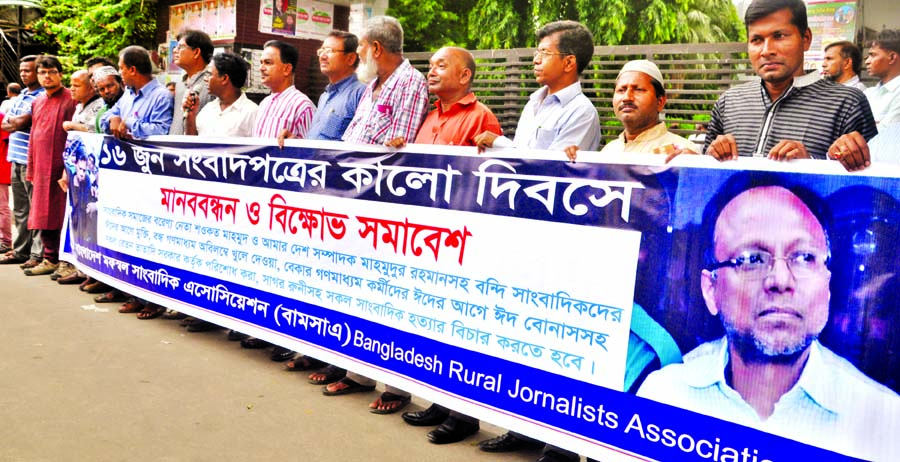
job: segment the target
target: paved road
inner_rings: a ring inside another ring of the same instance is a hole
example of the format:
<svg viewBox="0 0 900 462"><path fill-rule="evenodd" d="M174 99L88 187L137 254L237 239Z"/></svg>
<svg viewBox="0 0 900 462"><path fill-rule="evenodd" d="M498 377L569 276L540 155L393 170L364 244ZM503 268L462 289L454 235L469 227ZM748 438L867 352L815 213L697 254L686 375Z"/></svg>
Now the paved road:
<svg viewBox="0 0 900 462"><path fill-rule="evenodd" d="M187 333L175 320L137 320L134 315L118 314L114 305L93 305L91 298L73 286L61 286L43 277L25 277L17 267L0 265L0 461L294 461L454 461L534 461L537 453L489 454L476 450L475 442L499 434L499 428L484 424L480 433L461 443L439 447L428 443L425 435L431 428L408 427L398 415L381 416L367 413L367 405L377 394L324 397L317 387L307 384L303 373L289 373L268 359L268 352L245 350L225 339L225 331ZM413 411L429 404L414 398Z"/></svg>

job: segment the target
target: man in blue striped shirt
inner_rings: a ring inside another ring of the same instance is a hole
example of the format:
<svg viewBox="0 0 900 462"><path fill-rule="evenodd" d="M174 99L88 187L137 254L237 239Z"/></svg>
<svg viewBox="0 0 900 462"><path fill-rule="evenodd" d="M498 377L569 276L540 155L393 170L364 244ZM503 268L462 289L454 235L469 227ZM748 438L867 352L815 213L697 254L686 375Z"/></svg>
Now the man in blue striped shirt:
<svg viewBox="0 0 900 462"><path fill-rule="evenodd" d="M847 170L857 170L867 167L870 163L864 140L869 140L878 133L869 103L859 91L821 79L817 73L803 74L804 52L810 48L812 37L803 0L754 0L747 10L745 19L748 35L748 52L752 66L761 80L733 87L724 93L717 102L709 124L705 152L719 160L733 160L740 156L766 157L778 161L809 158L822 159L830 158L840 161Z"/></svg>
<svg viewBox="0 0 900 462"><path fill-rule="evenodd" d="M27 166L32 117L31 110L33 100L43 93L43 89L37 79L36 56L31 55L22 58L19 65L20 77L25 88L13 103L12 108L3 120L2 129L10 133L8 155L7 159L12 163L11 178L14 222L17 231L12 250L0 257L0 264L10 264L23 263L23 268L29 268L41 263L42 245L37 231L28 230L28 219L31 206L32 184L25 179Z"/></svg>

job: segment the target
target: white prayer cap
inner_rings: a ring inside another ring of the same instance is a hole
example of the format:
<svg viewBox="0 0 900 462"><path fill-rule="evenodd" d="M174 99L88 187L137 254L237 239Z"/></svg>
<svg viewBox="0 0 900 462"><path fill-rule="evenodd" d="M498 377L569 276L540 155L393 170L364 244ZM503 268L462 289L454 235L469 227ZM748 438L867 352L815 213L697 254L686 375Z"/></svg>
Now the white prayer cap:
<svg viewBox="0 0 900 462"><path fill-rule="evenodd" d="M648 60L633 60L625 64L617 76L617 80L625 72L633 71L642 72L658 82L664 89L665 87L664 81L661 72L655 63Z"/></svg>

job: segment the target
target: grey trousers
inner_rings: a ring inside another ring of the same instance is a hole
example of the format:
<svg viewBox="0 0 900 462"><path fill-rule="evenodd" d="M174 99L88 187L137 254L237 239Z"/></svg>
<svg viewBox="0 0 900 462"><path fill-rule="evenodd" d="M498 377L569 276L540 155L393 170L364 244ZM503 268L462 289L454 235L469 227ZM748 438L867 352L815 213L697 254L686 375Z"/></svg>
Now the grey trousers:
<svg viewBox="0 0 900 462"><path fill-rule="evenodd" d="M34 257L40 261L43 251L38 230L28 230L28 219L31 207L32 184L26 180L26 164L12 163L11 174L11 187L13 202L13 216L16 235L12 246L18 258Z"/></svg>

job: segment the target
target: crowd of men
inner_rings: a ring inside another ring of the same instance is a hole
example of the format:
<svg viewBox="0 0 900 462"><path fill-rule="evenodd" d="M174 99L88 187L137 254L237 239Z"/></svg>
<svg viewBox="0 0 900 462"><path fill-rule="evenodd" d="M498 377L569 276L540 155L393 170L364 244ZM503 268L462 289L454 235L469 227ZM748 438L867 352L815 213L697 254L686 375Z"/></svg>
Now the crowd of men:
<svg viewBox="0 0 900 462"><path fill-rule="evenodd" d="M97 165L92 160L77 159L76 186L65 181L63 153L68 131L103 133L127 140L166 135L268 138L282 146L287 138L330 140L401 147L408 143L474 146L480 153L489 149L523 148L559 151L561 159L629 152L658 153L670 159L684 154L705 154L724 162L750 155L780 161L808 158L837 161L850 171L864 169L874 160L891 160L891 155L875 156L875 146L891 147L881 136L896 136L900 119L900 32L886 31L868 45L867 70L879 83L867 90L859 80L863 55L853 42L829 43L821 73L803 71L804 54L813 42L803 0L755 0L745 13L750 62L760 79L728 89L715 104L704 142L701 146L670 132L660 117L666 105L666 80L652 61L639 60L626 63L616 78L612 109L625 130L595 155L602 142L598 110L582 91L581 75L592 59L595 41L585 26L569 20L548 24L537 31L538 46L533 57L535 79L541 87L529 97L512 139L504 136L497 118L471 91L477 68L472 54L463 48L445 47L432 54L427 76L413 68L403 54L403 29L394 17L376 17L368 21L361 37L334 30L317 51L320 69L330 82L316 104L294 86L299 54L291 44L275 40L265 43L260 64L261 82L272 91L258 106L243 91L251 66L237 53L216 53L209 35L196 29L182 32L173 51L174 61L186 74L170 90L154 76L150 53L139 45L121 49L117 62L95 57L70 76L71 88L62 86L63 68L58 58L48 55L23 57L19 64L21 85L8 85L9 98L0 109L4 152L0 161L0 264L18 264L28 276L49 275L60 284L77 284L99 303L121 303L119 313L135 313L139 319L178 319L192 333L219 328L215 325L131 296L92 279L58 258L67 188L78 188L79 200L91 201L83 182L95 185ZM275 345L270 358L285 362L287 371L312 371L308 382L322 386L327 397L375 390L374 380ZM424 411L402 414L410 425L437 426L427 437L435 444L455 443L479 432L479 421L435 404ZM544 445L519 433L510 432L478 444L481 451L502 452ZM411 402L409 393L389 385L370 405L371 413L395 413ZM539 461L578 461L577 454L547 445ZM247 348L268 348L269 343L232 330L227 337ZM680 358L656 358L657 369ZM12 190L12 217L7 207L10 185ZM624 388L636 391L641 383L630 383ZM429 112L429 94L437 100Z"/></svg>

